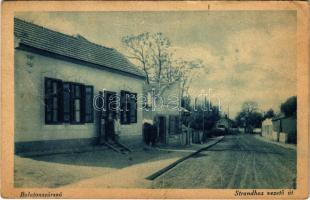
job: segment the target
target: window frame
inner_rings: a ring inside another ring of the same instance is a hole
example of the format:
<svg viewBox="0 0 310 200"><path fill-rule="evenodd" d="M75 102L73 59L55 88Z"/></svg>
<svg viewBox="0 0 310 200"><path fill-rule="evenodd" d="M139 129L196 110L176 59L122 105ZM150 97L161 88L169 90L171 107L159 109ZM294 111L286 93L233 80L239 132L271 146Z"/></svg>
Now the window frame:
<svg viewBox="0 0 310 200"><path fill-rule="evenodd" d="M93 106L94 88L92 85L85 85L81 83L63 81L59 79L47 77L44 77L44 111L45 125L54 125L69 124L76 125L88 123L94 123L94 110ZM78 121L75 120L75 100L79 99L80 105L79 110L80 120ZM57 122L53 121L54 113L55 108L57 111ZM53 84L56 83L57 85L56 94L53 93ZM53 100L56 96L57 100L57 106L58 107L54 108ZM80 93L81 94L77 95L75 86L79 86ZM90 88L90 91L86 93L86 89ZM87 95L91 95L90 96L87 103ZM87 105L89 109L86 114L86 109ZM48 81L49 80L51 85L48 86ZM48 115L50 115L50 120L48 120ZM50 109L49 106L53 106ZM67 110L67 106L69 107Z"/></svg>
<svg viewBox="0 0 310 200"><path fill-rule="evenodd" d="M127 125L137 123L137 112L138 108L137 99L137 93L129 92L130 91L121 90L120 101L121 101L120 104L121 107L120 112L120 123L124 125ZM135 108L134 119L132 119L132 112L131 114L132 105L134 102ZM133 96L136 98L132 99L132 97ZM129 99L128 101L128 97L129 95ZM126 119L126 120L123 119L127 118Z"/></svg>
<svg viewBox="0 0 310 200"><path fill-rule="evenodd" d="M58 125L62 124L63 120L63 111L62 106L63 108L62 93L63 95L62 88L62 80L54 78L44 77L44 94L45 114L44 112L45 118L45 124L50 125ZM48 81L51 81L51 90L53 90L53 83L57 83L57 87L56 94L52 94L52 96L51 97L49 96L47 97L49 91L48 86ZM53 119L54 113L53 111L55 110L53 104L53 98L56 97L57 99L57 119L56 123ZM48 110L49 103L47 102L51 99L47 99L52 98L51 102L52 101L51 105L52 105L51 111ZM51 114L51 118L52 119L48 120L48 115L49 111Z"/></svg>
<svg viewBox="0 0 310 200"><path fill-rule="evenodd" d="M84 107L84 101L85 97L84 93L85 85L80 83L71 82L70 85L70 124L75 125L85 124ZM80 100L80 105L79 109L80 115L80 121L75 121L75 100ZM76 97L76 91L75 87L77 86L80 88L80 92L79 97Z"/></svg>

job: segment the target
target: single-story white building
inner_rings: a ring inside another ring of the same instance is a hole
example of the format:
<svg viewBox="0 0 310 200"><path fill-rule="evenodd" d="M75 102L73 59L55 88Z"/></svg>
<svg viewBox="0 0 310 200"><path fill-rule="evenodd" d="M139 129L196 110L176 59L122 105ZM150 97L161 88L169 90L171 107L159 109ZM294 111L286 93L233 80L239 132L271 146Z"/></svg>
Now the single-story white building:
<svg viewBox="0 0 310 200"><path fill-rule="evenodd" d="M144 85L144 95L147 99L145 107L143 111L143 116L144 120L152 121L156 121L157 128L158 134L158 142L165 144L183 144L184 142L182 138L181 123L180 116L181 118L181 89L179 81L171 83L152 83Z"/></svg>
<svg viewBox="0 0 310 200"><path fill-rule="evenodd" d="M104 122L109 115L114 113L113 106L120 105L120 118L121 128L120 141L126 145L142 142L142 108L142 101L137 101L138 96L142 95L145 74L128 61L125 57L114 49L105 47L91 42L81 36L71 36L15 18L14 23L14 35L15 41L14 62L15 72L14 76L15 90L15 153L64 149L84 145L93 145L104 139L109 139L110 131ZM99 100L104 98L104 103Z"/></svg>
<svg viewBox="0 0 310 200"><path fill-rule="evenodd" d="M233 121L226 116L224 117L223 117L216 122L215 125L216 128L223 128L227 129L227 130L231 128L233 124Z"/></svg>
<svg viewBox="0 0 310 200"><path fill-rule="evenodd" d="M266 119L262 122L262 133L261 131L262 136L270 140L272 140L273 136L273 127L272 120L268 118Z"/></svg>

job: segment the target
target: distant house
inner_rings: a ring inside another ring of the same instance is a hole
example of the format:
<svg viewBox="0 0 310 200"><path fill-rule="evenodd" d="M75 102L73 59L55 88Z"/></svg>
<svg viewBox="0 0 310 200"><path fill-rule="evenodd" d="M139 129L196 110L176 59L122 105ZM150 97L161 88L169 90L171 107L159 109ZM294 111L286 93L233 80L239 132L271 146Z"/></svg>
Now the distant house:
<svg viewBox="0 0 310 200"><path fill-rule="evenodd" d="M262 122L262 128L261 126L262 132L262 136L270 140L272 140L273 134L272 136L273 132L273 124L271 119L268 118L266 119Z"/></svg>
<svg viewBox="0 0 310 200"><path fill-rule="evenodd" d="M14 57L15 72L14 76L15 84L15 152L41 151L56 150L84 145L93 145L112 136L106 122L108 116L115 113L112 102L116 102L115 98L119 98L121 131L120 140L127 145L142 141L142 108L142 103L136 100L143 93L143 86L145 78L145 74L128 61L124 56L114 49L105 47L91 42L81 36L71 36L58 32L15 18L14 23L14 42L15 46Z"/></svg>
<svg viewBox="0 0 310 200"><path fill-rule="evenodd" d="M228 129L232 127L233 125L233 121L226 116L218 120L215 124L215 128L223 128Z"/></svg>
<svg viewBox="0 0 310 200"><path fill-rule="evenodd" d="M181 102L180 93L181 95L180 82L175 82L173 83L152 83L144 85L144 95L147 97L144 110L143 111L143 116L144 120L149 121L156 121L158 128L158 139L160 143L168 144L175 142L174 140L180 136L181 131L180 126Z"/></svg>
<svg viewBox="0 0 310 200"><path fill-rule="evenodd" d="M297 121L296 116L293 116L287 117L281 114L281 115L275 117L271 119L265 119L262 123L262 136L270 140L283 142L296 143L297 137Z"/></svg>
<svg viewBox="0 0 310 200"><path fill-rule="evenodd" d="M287 135L287 142L292 143L296 143L297 141L297 120L296 116L289 116L289 117L282 115L272 118L273 130L274 131L278 133L286 133Z"/></svg>

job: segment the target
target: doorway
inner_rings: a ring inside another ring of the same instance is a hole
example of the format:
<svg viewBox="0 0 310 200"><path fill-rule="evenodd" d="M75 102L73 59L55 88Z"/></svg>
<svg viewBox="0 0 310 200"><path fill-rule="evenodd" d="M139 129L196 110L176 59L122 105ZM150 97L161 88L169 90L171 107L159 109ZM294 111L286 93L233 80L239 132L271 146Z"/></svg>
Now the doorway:
<svg viewBox="0 0 310 200"><path fill-rule="evenodd" d="M118 100L116 92L108 91L103 91L105 92L100 91L99 94L101 102L100 106L102 108L98 115L99 119L100 126L99 131L99 143L106 142L114 139L114 120L116 116L116 112L118 108L118 105L117 100Z"/></svg>
<svg viewBox="0 0 310 200"><path fill-rule="evenodd" d="M166 143L166 117L164 116L158 116L158 128L159 132L158 136L159 142L164 143Z"/></svg>

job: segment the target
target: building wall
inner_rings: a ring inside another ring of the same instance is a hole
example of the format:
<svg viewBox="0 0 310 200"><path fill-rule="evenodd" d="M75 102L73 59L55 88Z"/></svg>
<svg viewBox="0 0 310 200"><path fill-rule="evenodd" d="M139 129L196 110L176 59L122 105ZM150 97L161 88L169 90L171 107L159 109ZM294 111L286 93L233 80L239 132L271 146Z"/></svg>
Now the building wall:
<svg viewBox="0 0 310 200"><path fill-rule="evenodd" d="M273 129L273 125L271 119L266 119L262 122L262 126L261 128L262 132L262 136L270 140L272 140Z"/></svg>
<svg viewBox="0 0 310 200"><path fill-rule="evenodd" d="M156 99L156 106L152 108L149 108L149 110L144 110L143 113L143 118L146 119L153 120L155 116L162 115L160 116L179 115L180 111L179 112L180 104L180 86L178 82L172 84L167 87L166 86L162 93L161 91L159 94L155 93Z"/></svg>
<svg viewBox="0 0 310 200"><path fill-rule="evenodd" d="M226 128L230 128L231 126L231 124L228 119L220 119L220 120L216 122L216 127L219 128L220 126L224 126Z"/></svg>
<svg viewBox="0 0 310 200"><path fill-rule="evenodd" d="M155 118L160 117L165 117L165 125L166 123L165 131L166 129L165 142L167 144L178 144L183 141L181 139L181 134L174 134L174 136L170 130L169 126L170 124L169 117L179 117L179 121L180 119L180 88L179 81L168 86L162 86L163 90L155 93L156 99L156 106L143 111L143 117L144 119L153 121ZM171 125L175 126L175 124L171 122ZM180 120L179 122L179 127L180 125ZM155 90L158 91L158 89Z"/></svg>
<svg viewBox="0 0 310 200"><path fill-rule="evenodd" d="M15 125L15 142L47 141L54 140L79 139L86 139L98 137L97 128L97 124L93 123L89 123L80 125L65 124L57 125L45 125L44 88L44 77L56 78L65 81L70 81L94 86L94 95L98 94L99 91L104 89L117 92L121 90L125 90L142 95L142 91L143 81L135 78L115 73L73 63L16 49L15 52ZM137 123L128 125L122 125L121 139L128 138L142 138L142 117L141 102L138 101ZM96 122L96 115L93 121Z"/></svg>
<svg viewBox="0 0 310 200"><path fill-rule="evenodd" d="M283 132L288 134L288 142L296 143L297 137L297 121L296 117L286 117L288 118L283 118L276 120L273 121L273 129L274 131L280 133L278 132ZM282 131L281 129L282 127Z"/></svg>

